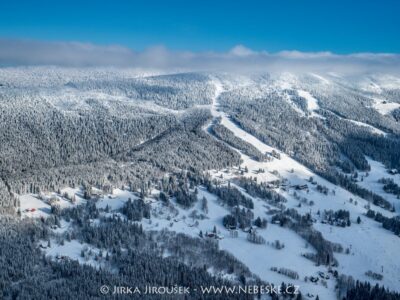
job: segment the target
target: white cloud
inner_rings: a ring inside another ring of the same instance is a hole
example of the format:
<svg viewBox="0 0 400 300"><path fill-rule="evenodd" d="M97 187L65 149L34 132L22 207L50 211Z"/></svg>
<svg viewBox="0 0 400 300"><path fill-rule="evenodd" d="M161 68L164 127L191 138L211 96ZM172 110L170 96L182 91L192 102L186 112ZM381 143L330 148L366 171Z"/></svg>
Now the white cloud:
<svg viewBox="0 0 400 300"><path fill-rule="evenodd" d="M47 42L28 40L20 40L0 39L0 64L3 65L63 65L78 66L101 65L124 65L127 61L131 61L134 55L132 51L126 48L117 45L105 46L100 46L88 43L72 42Z"/></svg>
<svg viewBox="0 0 400 300"><path fill-rule="evenodd" d="M256 52L242 45L238 45L234 47L228 52L231 54L237 56L246 56L258 54Z"/></svg>
<svg viewBox="0 0 400 300"><path fill-rule="evenodd" d="M255 51L239 44L226 52L210 52L171 51L162 46L157 46L138 52L122 46L116 45L104 46L78 42L47 42L31 40L0 39L0 66L29 65L91 66L105 66L174 69L200 71L206 70L217 71L239 71L243 72L250 71L293 71L350 73L359 72L383 72L400 73L400 55L383 53L357 53L345 55L341 55L328 52L303 52L294 50L271 53L264 51Z"/></svg>
<svg viewBox="0 0 400 300"><path fill-rule="evenodd" d="M282 51L278 53L279 56L287 58L298 59L303 59L322 58L329 58L334 56L335 55L330 52L326 51L327 52L303 52L295 50L291 50L293 51Z"/></svg>

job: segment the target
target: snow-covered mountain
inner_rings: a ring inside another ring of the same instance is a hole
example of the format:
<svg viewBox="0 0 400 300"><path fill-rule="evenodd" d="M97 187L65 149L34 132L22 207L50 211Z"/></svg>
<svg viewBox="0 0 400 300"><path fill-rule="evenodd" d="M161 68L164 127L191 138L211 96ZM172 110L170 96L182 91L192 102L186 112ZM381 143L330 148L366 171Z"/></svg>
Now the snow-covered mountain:
<svg viewBox="0 0 400 300"><path fill-rule="evenodd" d="M252 74L204 73L166 73L111 69L75 69L32 67L0 69L0 199L2 218L0 252L11 256L11 260L0 264L12 274L7 277L0 270L0 284L5 298L26 297L29 290L33 298L51 289L53 294L87 298L99 296L98 289L103 283L113 286L176 285L195 287L210 285L242 286L271 284L298 287L301 293L296 299L361 299L355 296L376 294L379 299L400 299L400 267L395 257L400 249L400 77L386 74L368 74L353 76L329 73L256 73ZM228 298L255 297L231 293ZM215 298L226 299L228 294L214 294ZM191 294L195 299L201 295L199 290Z"/></svg>

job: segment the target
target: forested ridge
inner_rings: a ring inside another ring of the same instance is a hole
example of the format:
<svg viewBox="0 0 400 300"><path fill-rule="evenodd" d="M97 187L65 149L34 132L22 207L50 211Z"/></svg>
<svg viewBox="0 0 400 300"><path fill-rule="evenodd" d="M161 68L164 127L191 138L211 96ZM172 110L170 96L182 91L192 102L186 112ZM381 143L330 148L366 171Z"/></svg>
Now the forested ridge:
<svg viewBox="0 0 400 300"><path fill-rule="evenodd" d="M274 266L267 270L276 273L284 288L294 282L335 292L339 299L400 299L398 294L385 288L383 267L362 273L377 285L340 274L338 255L354 255L350 246L326 238L328 226L337 230L380 228L392 238L399 233L399 221L392 196L399 196L399 185L393 180L400 169L400 139L399 108L382 112L382 105L400 103L400 89L381 89L379 104L376 93L363 89L365 78L342 78L331 76L326 84L309 74L253 74L241 77L233 74L206 73L142 74L126 69L35 67L0 69L0 299L98 299L100 285L118 286L177 285L194 287L203 285L228 286L263 285L269 283L256 274L266 274L257 267L250 271L252 249L264 250L271 254L264 259L278 263L277 257L283 253L311 265L303 279L295 269ZM376 182L382 185L382 191L360 184L372 169L371 160L381 163L388 175ZM298 177L291 164L280 166L281 154L306 167L325 184ZM74 243L81 248L79 257L74 259L50 251ZM273 295L271 299L319 299L317 295L304 295L300 287L300 295ZM235 242L262 248L243 248L240 259L229 251ZM181 299L227 299L225 294L206 296L197 292ZM243 139L246 134L275 149L264 153L254 142ZM318 209L316 197L323 207L331 202L338 200L344 209ZM335 196L337 186L364 204ZM298 243L299 253L287 248L286 232ZM252 299L252 295L230 294L230 299ZM282 237L269 237L270 229L275 234L285 232ZM163 295L157 299L175 299L176 295ZM376 222L371 226L362 227L363 222ZM243 132L232 130L233 124Z"/></svg>

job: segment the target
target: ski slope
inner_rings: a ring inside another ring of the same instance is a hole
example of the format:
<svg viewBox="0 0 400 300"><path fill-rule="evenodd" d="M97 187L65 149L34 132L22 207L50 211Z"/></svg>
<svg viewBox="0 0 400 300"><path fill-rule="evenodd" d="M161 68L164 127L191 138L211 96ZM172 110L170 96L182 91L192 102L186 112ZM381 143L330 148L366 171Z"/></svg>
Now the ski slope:
<svg viewBox="0 0 400 300"><path fill-rule="evenodd" d="M399 292L400 288L400 272L399 265L391 263L400 248L400 239L392 233L382 228L380 224L365 217L367 201L335 185L316 175L310 170L283 153L280 153L281 159L275 159L271 162L257 162L242 154L243 163L242 167L247 166L250 172L244 176L256 177L258 182L269 182L275 176L268 172L262 173L254 172L260 168L271 171L275 169L282 178L287 178L291 184L306 183L311 176L320 184L325 186L334 192L324 195L312 189L307 193L303 191L298 192L308 199L314 202L314 206L298 208L301 213L310 212L316 218L318 210L330 209L334 210L343 209L350 211L353 224L359 215L362 219L362 224L357 224L344 228L334 227L319 223L315 227L322 232L324 237L331 241L341 243L343 247L351 249L350 255L342 254L335 255L340 265L341 274L351 275L357 279L375 282L364 274L370 270L377 273L383 273L383 282L375 281ZM238 137L254 146L263 153L275 151L279 151L265 144L252 135L239 128L226 114L216 109L218 102L216 98L212 111L213 115L221 118L221 124L230 130ZM288 206L297 207L298 203L293 196L293 192L279 191L289 199ZM373 205L372 209L390 217L394 214ZM368 180L363 184L368 186ZM370 179L377 177L373 175Z"/></svg>

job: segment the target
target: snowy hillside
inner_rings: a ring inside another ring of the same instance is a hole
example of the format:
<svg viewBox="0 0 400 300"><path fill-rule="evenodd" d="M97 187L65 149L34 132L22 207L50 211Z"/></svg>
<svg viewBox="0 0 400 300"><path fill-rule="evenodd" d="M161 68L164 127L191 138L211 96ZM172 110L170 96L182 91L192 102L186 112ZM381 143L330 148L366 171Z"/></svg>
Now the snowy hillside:
<svg viewBox="0 0 400 300"><path fill-rule="evenodd" d="M81 280L80 290L86 290L94 282L108 282L118 285L176 284L194 287L208 285L244 286L248 284L298 287L301 293L295 299L344 299L349 291L363 289L356 281L387 288L378 292L400 298L400 267L396 259L400 246L400 114L400 78L379 74L348 77L340 74L292 73L243 75L220 73L199 73L165 74L133 70L77 69L8 68L0 70L0 138L0 205L7 231L16 233L4 238L4 245L24 244L15 251L15 268L20 269L23 260L27 270L38 270L44 279L69 272ZM8 285L16 286L23 276L13 276ZM22 259L29 249L33 262ZM282 300L294 295L281 295Z"/></svg>

